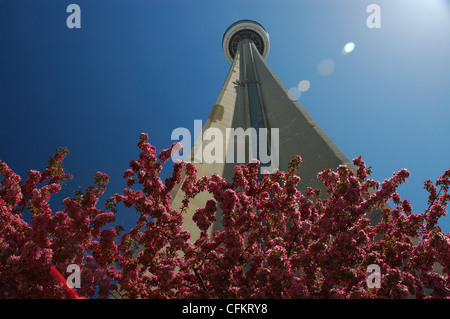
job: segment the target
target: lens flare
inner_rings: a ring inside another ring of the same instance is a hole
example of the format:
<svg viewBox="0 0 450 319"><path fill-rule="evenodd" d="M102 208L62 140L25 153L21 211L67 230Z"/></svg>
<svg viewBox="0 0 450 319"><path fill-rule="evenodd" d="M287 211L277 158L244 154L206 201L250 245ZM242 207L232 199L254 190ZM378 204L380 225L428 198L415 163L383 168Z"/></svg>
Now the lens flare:
<svg viewBox="0 0 450 319"><path fill-rule="evenodd" d="M318 73L323 76L327 76L334 72L335 67L335 64L333 60L329 59L323 59L318 65Z"/></svg>
<svg viewBox="0 0 450 319"><path fill-rule="evenodd" d="M350 42L345 45L343 50L343 54L347 54L351 52L355 49L355 44L352 42Z"/></svg>
<svg viewBox="0 0 450 319"><path fill-rule="evenodd" d="M310 86L310 82L307 80L302 80L298 85L298 90L302 92L307 92L305 91L309 90Z"/></svg>
<svg viewBox="0 0 450 319"><path fill-rule="evenodd" d="M298 100L301 96L302 92L296 87L294 87L289 90L289 98L293 101L294 101Z"/></svg>

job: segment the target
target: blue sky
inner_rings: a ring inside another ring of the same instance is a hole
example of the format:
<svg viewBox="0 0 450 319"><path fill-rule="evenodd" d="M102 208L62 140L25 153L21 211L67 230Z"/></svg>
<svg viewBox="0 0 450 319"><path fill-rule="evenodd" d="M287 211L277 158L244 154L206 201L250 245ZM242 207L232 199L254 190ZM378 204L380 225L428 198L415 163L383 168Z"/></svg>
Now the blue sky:
<svg viewBox="0 0 450 319"><path fill-rule="evenodd" d="M106 197L125 188L123 172L138 154L137 143L140 132L149 133L151 143L161 150L171 145L171 131L182 126L193 130L194 120L205 121L219 93L230 66L221 50L222 35L229 25L240 19L253 19L262 24L270 34L271 49L266 61L289 90L305 79L311 87L299 97L299 101L350 160L360 154L368 165L373 166L373 178L382 181L401 168L411 170L411 178L399 188L402 197L411 201L414 213L426 209L427 194L422 183L429 178L434 180L450 167L449 127L450 109L450 0L372 0L368 1L334 0L232 0L222 1L200 0L135 0L121 1L1 0L0 8L0 158L23 177L31 169L44 170L49 157L62 145L71 151L65 162L66 168L75 177L53 203L58 210L59 202L78 186L91 185L94 172L101 171L110 175L111 181ZM81 9L81 29L69 29L66 24L68 4L77 3ZM366 7L374 2L381 8L381 28L368 28ZM334 67L327 76L319 73L319 64L326 59L331 60ZM348 41L355 43L354 51L342 55L342 49ZM450 217L445 217L440 224L445 232L450 232ZM129 224L132 219L123 213L118 220Z"/></svg>

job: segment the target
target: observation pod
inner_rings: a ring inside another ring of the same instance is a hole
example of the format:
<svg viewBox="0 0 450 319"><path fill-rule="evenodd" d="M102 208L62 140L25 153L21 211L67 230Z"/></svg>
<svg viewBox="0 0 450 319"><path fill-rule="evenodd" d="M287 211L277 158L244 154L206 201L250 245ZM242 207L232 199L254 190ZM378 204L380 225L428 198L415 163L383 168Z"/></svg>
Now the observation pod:
<svg viewBox="0 0 450 319"><path fill-rule="evenodd" d="M238 45L241 40L247 39L251 41L256 47L261 55L265 59L269 53L270 47L270 42L269 35L262 25L252 20L241 20L232 24L225 32L223 36L222 43L222 48L225 55L228 61L232 63L238 49Z"/></svg>

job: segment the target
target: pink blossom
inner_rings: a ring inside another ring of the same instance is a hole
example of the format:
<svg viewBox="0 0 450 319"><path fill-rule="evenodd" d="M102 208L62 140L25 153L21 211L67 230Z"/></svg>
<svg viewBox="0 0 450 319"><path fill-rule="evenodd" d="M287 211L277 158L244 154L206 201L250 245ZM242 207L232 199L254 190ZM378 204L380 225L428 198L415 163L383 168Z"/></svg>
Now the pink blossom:
<svg viewBox="0 0 450 319"><path fill-rule="evenodd" d="M97 208L109 182L109 176L100 172L94 173L94 185L75 191L75 196L63 200L64 209L54 213L50 204L52 197L71 176L64 171L63 161L68 149L60 148L43 172L30 171L25 182L4 163L0 163L0 295L9 298L68 298L73 297L52 274L52 268L62 274L71 262L81 267L82 287L75 292L82 298L106 297L120 285L120 294L129 298L408 298L449 298L450 235L443 232L436 224L447 212L446 207L449 200L450 169L434 183L429 179L424 185L429 194L427 210L414 214L412 206L397 193L397 189L409 176L408 170L400 170L382 183L366 178L372 173L361 158L354 159L355 171L345 166L321 171L317 177L324 187L307 189L303 194L297 187L301 177L297 175L302 161L300 155L292 158L287 172L277 171L258 179L259 162L236 166L232 183L215 174L198 178L195 164L181 162L175 163L171 177L161 180L162 165L173 154L176 144L156 155L156 148L148 143L148 135L142 133L138 145L140 152L138 159L132 160L123 175L128 187L106 200L107 211ZM186 207L202 191L209 192L213 198L202 207L197 207L192 217L200 231L200 237L194 241L183 226ZM126 232L121 225L112 227L119 204L137 217L135 227ZM367 265L379 264L382 274L381 289L369 289L366 284ZM178 183L186 195L182 211L171 207L171 192ZM373 226L366 216L374 207L379 210L383 218L379 224ZM26 222L22 215L26 209L32 213L31 223ZM223 227L219 230L211 229L218 221ZM385 204L391 199L396 206L392 208ZM439 274L435 269L437 263L443 267Z"/></svg>

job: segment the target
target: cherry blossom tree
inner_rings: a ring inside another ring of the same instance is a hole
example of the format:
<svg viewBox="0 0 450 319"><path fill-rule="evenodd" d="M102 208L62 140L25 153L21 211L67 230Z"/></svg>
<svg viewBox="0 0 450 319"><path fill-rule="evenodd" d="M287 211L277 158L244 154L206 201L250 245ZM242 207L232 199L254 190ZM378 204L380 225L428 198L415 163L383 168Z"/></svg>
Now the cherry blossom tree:
<svg viewBox="0 0 450 319"><path fill-rule="evenodd" d="M353 160L356 170L344 166L320 172L317 177L323 184L323 190L309 188L304 192L298 191L300 156L292 157L288 171L258 176L259 162L236 166L232 182L217 175L197 177L196 167L192 163L175 162L171 176L163 182L159 175L174 150L181 150L176 143L157 155L155 147L149 144L147 134L142 133L138 145L140 150L139 159L131 161L123 176L128 187L108 199L104 210L96 207L110 180L106 174L96 172L93 184L84 191L76 190L73 197L64 199L62 211L53 212L48 201L72 176L64 171L63 160L68 153L68 149L60 148L43 172L30 171L25 182L4 163L0 162L1 185L0 190L0 296L4 298L105 298L112 295L127 298L444 298L450 298L450 234L444 233L437 224L440 217L444 216L449 199L450 169L434 182L426 181L424 187L429 192L428 207L423 213L413 213L409 201L401 199L396 189L410 176L404 168L382 183L370 179L371 170L360 157ZM200 231L199 239L193 240L183 224L190 200L204 190L212 195L203 207L197 207L192 217ZM119 207L138 214L136 226L126 232L122 226L112 226ZM60 279L70 264L80 266L81 288L71 288ZM369 265L378 265L381 275L379 287L370 287L367 282ZM186 194L182 207L171 207L171 194L178 183ZM223 230L209 233L218 213L222 214ZM381 213L382 221L375 225L366 217L374 209ZM31 212L31 222L25 222L24 210Z"/></svg>

